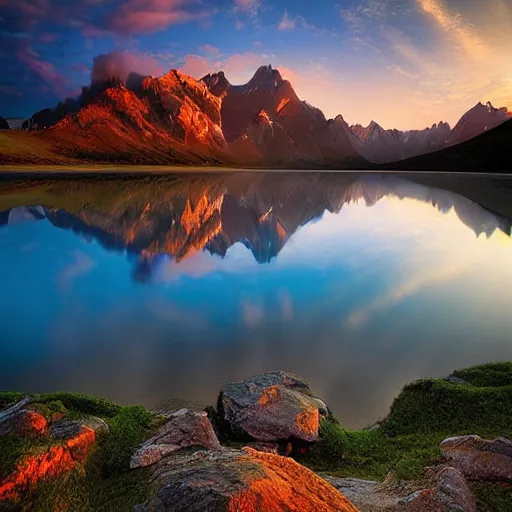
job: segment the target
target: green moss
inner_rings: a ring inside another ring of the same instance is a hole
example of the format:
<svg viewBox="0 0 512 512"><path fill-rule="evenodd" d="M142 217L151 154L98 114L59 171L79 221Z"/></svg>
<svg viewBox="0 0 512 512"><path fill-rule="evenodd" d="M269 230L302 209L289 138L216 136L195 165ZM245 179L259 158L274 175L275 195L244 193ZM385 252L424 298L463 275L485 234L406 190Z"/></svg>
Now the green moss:
<svg viewBox="0 0 512 512"><path fill-rule="evenodd" d="M382 424L385 431L392 435L416 433L443 432L451 433L468 430L488 432L506 436L512 433L511 413L512 409L512 386L494 387L480 387L456 384L442 380L429 379L416 382L406 386L394 402L387 420Z"/></svg>
<svg viewBox="0 0 512 512"><path fill-rule="evenodd" d="M512 486L508 485L485 483L471 485L471 487L478 501L478 510L482 512L512 512Z"/></svg>
<svg viewBox="0 0 512 512"><path fill-rule="evenodd" d="M388 436L382 430L364 431L346 431L338 424L330 420L322 420L320 430L320 441L312 447L309 454L299 457L299 461L316 471L330 473L340 477L352 477L375 480L383 480L390 471L400 480L408 480L422 478L425 466L433 464L440 455L439 444L444 439L444 435L413 435L394 437Z"/></svg>
<svg viewBox="0 0 512 512"><path fill-rule="evenodd" d="M106 400L90 396L70 393L54 393L42 395L34 395L36 402L31 405L49 418L56 412L64 412L67 419L74 419L92 414L103 418L109 426L109 433L99 436L95 447L85 465L59 477L45 480L39 483L36 490L23 498L19 503L14 504L22 511L48 512L65 503L72 512L123 512L146 500L150 489L147 470L129 470L129 460L134 450L140 443L152 435L161 420L140 406L121 407ZM15 463L25 457L46 449L52 443L47 437L28 438L23 436L9 435L0 437L0 474L3 478L15 469ZM23 396L0 393L0 400L8 403Z"/></svg>
<svg viewBox="0 0 512 512"><path fill-rule="evenodd" d="M62 392L57 393L39 394L33 395L34 399L39 403L44 404L59 402L68 410L90 415L104 417L113 417L121 411L122 407L108 400L98 397L86 394Z"/></svg>
<svg viewBox="0 0 512 512"><path fill-rule="evenodd" d="M512 362L502 362L500 363L492 363L461 370L457 370L453 372L453 375L458 378L463 379L475 386L482 387L499 387L512 386Z"/></svg>
<svg viewBox="0 0 512 512"><path fill-rule="evenodd" d="M6 392L2 391L1 393L0 391L0 410L5 408L14 403L20 400L24 397L27 396L25 393L17 392Z"/></svg>
<svg viewBox="0 0 512 512"><path fill-rule="evenodd" d="M30 407L44 416L48 420L52 420L55 415L59 414L64 415L68 412L63 403L59 400L50 401L37 403L31 403Z"/></svg>
<svg viewBox="0 0 512 512"><path fill-rule="evenodd" d="M512 363L495 363L458 371L453 375L468 381L473 385L455 384L442 379L427 379L407 385L394 402L388 417L377 430L348 432L331 419L323 420L320 429L320 440L307 455L299 460L313 469L345 477L355 477L382 480L390 471L400 480L420 479L423 475L425 467L436 463L441 456L439 445L446 437L473 434L492 439L499 436L512 437L512 388L508 376L512 368Z"/></svg>

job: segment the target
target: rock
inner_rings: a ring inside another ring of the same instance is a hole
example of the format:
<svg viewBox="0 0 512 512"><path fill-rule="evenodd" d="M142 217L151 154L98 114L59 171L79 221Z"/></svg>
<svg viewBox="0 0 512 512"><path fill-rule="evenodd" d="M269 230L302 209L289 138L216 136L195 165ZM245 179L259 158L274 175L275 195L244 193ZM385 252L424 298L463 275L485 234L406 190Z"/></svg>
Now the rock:
<svg viewBox="0 0 512 512"><path fill-rule="evenodd" d="M345 496L362 512L392 512L404 510L404 506L400 504L402 499L403 494L381 489L381 483L373 481L362 480L354 478L338 478L327 475L322 475L322 477L337 489L341 493Z"/></svg>
<svg viewBox="0 0 512 512"><path fill-rule="evenodd" d="M437 485L433 488L417 492L408 498L402 501L405 512L476 512L477 510L475 498L468 486L462 474L457 470L451 467L445 467L437 476Z"/></svg>
<svg viewBox="0 0 512 512"><path fill-rule="evenodd" d="M20 498L24 492L35 487L40 480L50 477L56 477L72 470L85 462L95 443L95 431L86 426L79 424L79 430L67 425L57 431L61 437L56 438L61 442L33 455L26 456L16 462L16 469L0 482L0 502L7 499L16 500ZM77 423L75 422L61 422L65 423Z"/></svg>
<svg viewBox="0 0 512 512"><path fill-rule="evenodd" d="M111 431L108 425L103 419L96 417L92 416L80 421L83 425L88 427L95 431L96 434L99 435L107 434Z"/></svg>
<svg viewBox="0 0 512 512"><path fill-rule="evenodd" d="M280 447L279 443L270 443L256 442L252 442L254 443L249 443L246 447L253 449L253 450L262 452L267 453L272 453L277 455L280 451Z"/></svg>
<svg viewBox="0 0 512 512"><path fill-rule="evenodd" d="M32 398L26 397L0 412L0 436L15 433L25 435L40 434L45 433L47 425L46 419L39 413L28 408L32 402Z"/></svg>
<svg viewBox="0 0 512 512"><path fill-rule="evenodd" d="M182 409L168 416L169 420L159 429L157 435L147 441L140 446L131 458L130 465L132 469L140 467L146 467L154 464L172 452L190 446L200 446L212 450L217 450L221 447L206 412L187 409Z"/></svg>
<svg viewBox="0 0 512 512"><path fill-rule="evenodd" d="M232 426L240 428L256 440L266 442L270 442L291 439L296 439L308 442L314 442L318 440L318 433L320 416L326 416L328 412L326 405L320 400L312 396L308 384L294 375L281 371L260 374L241 382L228 383L222 388L219 398L219 411L225 420Z"/></svg>
<svg viewBox="0 0 512 512"><path fill-rule="evenodd" d="M0 130L6 130L10 129L9 122L8 124L7 120L2 117L0 117Z"/></svg>
<svg viewBox="0 0 512 512"><path fill-rule="evenodd" d="M37 412L29 409L17 409L5 417L3 421L0 422L0 435L15 434L26 436L42 435L46 434L48 422L44 416Z"/></svg>
<svg viewBox="0 0 512 512"><path fill-rule="evenodd" d="M450 461L450 465L459 470L467 479L474 480L512 482L512 441L505 438L498 438L492 441L483 439L478 436L468 436L449 438L442 442L440 446L442 454Z"/></svg>
<svg viewBox="0 0 512 512"><path fill-rule="evenodd" d="M471 386L473 385L469 382L461 378L459 378L453 375L450 375L443 380L447 380L445 381L455 384L466 385Z"/></svg>
<svg viewBox="0 0 512 512"><path fill-rule="evenodd" d="M105 421L96 417L91 417L80 420L61 420L54 422L50 425L49 432L50 436L55 439L68 439L79 434L81 432L86 428L90 429L96 434L103 434L109 432L109 428Z"/></svg>
<svg viewBox="0 0 512 512"><path fill-rule="evenodd" d="M226 449L214 451L178 452L158 463L153 470L158 489L146 507L147 512L236 512L263 512L278 511L299 512L358 512L354 505L333 487L311 471L289 458L245 448L243 451Z"/></svg>

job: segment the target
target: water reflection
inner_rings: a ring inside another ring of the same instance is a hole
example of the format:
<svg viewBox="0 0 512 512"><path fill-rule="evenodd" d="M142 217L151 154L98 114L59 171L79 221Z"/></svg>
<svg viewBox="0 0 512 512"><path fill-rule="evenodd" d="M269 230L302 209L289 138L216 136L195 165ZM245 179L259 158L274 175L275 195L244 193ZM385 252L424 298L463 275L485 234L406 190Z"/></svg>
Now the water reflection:
<svg viewBox="0 0 512 512"><path fill-rule="evenodd" d="M385 414L401 385L420 376L446 374L454 368L512 356L508 307L512 299L512 258L511 222L507 215L495 213L458 194L394 176L323 174L255 174L202 175L106 180L41 181L0 196L0 278L5 292L0 299L0 335L5 342L0 349L0 387L31 390L70 389L98 393L120 401L153 405L172 396L210 404L221 382L280 367L305 376L347 426L361 426Z"/></svg>

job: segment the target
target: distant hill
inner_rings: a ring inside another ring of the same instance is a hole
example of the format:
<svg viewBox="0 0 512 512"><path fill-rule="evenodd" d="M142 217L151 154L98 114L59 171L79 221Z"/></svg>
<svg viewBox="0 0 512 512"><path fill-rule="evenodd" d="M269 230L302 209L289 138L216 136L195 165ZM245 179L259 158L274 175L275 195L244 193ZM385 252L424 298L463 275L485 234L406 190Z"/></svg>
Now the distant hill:
<svg viewBox="0 0 512 512"><path fill-rule="evenodd" d="M512 120L508 120L499 126L464 143L436 152L395 163L387 166L392 169L415 170L464 171L499 172L512 172Z"/></svg>

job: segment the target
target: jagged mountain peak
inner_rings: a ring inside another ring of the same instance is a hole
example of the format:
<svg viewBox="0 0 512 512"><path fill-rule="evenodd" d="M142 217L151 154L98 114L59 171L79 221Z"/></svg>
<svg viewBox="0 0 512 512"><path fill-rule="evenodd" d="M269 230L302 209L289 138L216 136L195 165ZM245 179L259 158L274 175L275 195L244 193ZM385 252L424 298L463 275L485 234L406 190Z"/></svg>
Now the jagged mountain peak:
<svg viewBox="0 0 512 512"><path fill-rule="evenodd" d="M199 80L206 85L212 94L220 97L224 97L231 85L225 75L224 71L219 71L221 72L206 75Z"/></svg>
<svg viewBox="0 0 512 512"><path fill-rule="evenodd" d="M270 65L266 66L262 66L258 68L251 80L247 83L246 87L271 87L275 88L282 84L284 81L279 71L280 70L275 69Z"/></svg>

